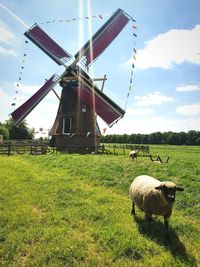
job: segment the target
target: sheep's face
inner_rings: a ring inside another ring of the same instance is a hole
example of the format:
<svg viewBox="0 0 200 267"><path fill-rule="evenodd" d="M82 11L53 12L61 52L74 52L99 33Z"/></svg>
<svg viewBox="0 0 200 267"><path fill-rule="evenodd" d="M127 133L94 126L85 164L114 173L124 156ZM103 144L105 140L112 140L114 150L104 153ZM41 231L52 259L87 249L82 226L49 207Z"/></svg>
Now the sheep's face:
<svg viewBox="0 0 200 267"><path fill-rule="evenodd" d="M175 200L176 195L176 191L182 191L185 189L176 186L176 184L171 182L164 182L160 184L160 186L155 187L155 189L160 190L161 190L165 198L169 203L173 203Z"/></svg>

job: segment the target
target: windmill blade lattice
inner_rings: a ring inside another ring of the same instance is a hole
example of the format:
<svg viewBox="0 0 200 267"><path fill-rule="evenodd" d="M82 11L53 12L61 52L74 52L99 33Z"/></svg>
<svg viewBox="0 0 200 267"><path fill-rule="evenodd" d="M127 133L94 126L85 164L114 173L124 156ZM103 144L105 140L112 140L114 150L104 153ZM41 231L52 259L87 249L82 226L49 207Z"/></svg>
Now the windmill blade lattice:
<svg viewBox="0 0 200 267"><path fill-rule="evenodd" d="M111 17L94 35L75 55L76 62L77 61L82 60L82 62L86 65L84 66L89 66L112 42L122 30L126 25L130 19L127 16L121 9L118 9ZM91 49L91 45L92 43L92 47Z"/></svg>
<svg viewBox="0 0 200 267"><path fill-rule="evenodd" d="M29 30L24 33L24 35L34 43L41 49L49 56L59 65L63 65L66 66L65 63L70 60L72 56L61 47L50 37L35 23Z"/></svg>
<svg viewBox="0 0 200 267"><path fill-rule="evenodd" d="M54 74L37 92L19 107L14 111L11 114L12 117L14 121L14 124L17 125L36 107L42 100L53 88L59 82L59 78Z"/></svg>

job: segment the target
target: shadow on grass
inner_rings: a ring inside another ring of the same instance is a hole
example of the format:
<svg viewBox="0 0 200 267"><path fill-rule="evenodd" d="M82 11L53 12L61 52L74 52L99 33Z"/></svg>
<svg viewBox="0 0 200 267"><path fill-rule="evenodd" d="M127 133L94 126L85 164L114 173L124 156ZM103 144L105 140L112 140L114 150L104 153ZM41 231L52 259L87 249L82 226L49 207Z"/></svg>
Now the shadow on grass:
<svg viewBox="0 0 200 267"><path fill-rule="evenodd" d="M160 221L153 220L151 224L151 229L147 220L140 218L136 215L134 215L133 220L137 223L138 229L141 234L150 238L170 251L173 257L178 259L186 264L194 267L198 266L194 257L188 254L184 245L180 240L176 232L171 228L169 228L169 231L170 241L166 239L165 233L165 229L164 224Z"/></svg>

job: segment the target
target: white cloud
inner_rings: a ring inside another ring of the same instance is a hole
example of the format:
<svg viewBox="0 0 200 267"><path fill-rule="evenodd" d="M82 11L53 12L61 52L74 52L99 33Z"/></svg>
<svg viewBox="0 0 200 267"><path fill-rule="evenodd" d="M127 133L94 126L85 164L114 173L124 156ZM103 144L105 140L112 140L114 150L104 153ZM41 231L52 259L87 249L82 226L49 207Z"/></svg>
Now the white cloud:
<svg viewBox="0 0 200 267"><path fill-rule="evenodd" d="M7 26L1 21L0 22L0 43L3 43L10 46L13 45L15 39L15 35L10 31L9 30ZM11 56L16 57L17 55L14 50L9 48L5 48L1 46L0 47L0 55L9 56Z"/></svg>
<svg viewBox="0 0 200 267"><path fill-rule="evenodd" d="M0 55L10 56L17 57L17 55L13 49L6 49L2 47L0 47Z"/></svg>
<svg viewBox="0 0 200 267"><path fill-rule="evenodd" d="M3 90L2 85L0 85L0 104L1 102L0 107L0 122L3 122L9 118L9 111L12 109L11 104L11 100L9 95Z"/></svg>
<svg viewBox="0 0 200 267"><path fill-rule="evenodd" d="M176 108L176 112L180 114L188 116L195 115L200 115L200 103L193 103L195 104L187 105L179 106Z"/></svg>
<svg viewBox="0 0 200 267"><path fill-rule="evenodd" d="M13 33L9 31L6 25L1 21L0 22L0 42L6 43L7 44L11 44L13 40L15 37Z"/></svg>
<svg viewBox="0 0 200 267"><path fill-rule="evenodd" d="M153 105L157 105L162 104L168 102L172 102L174 100L173 98L168 96L163 95L162 96L160 92L156 92L152 93L148 93L147 95L143 96L135 96L134 98L136 101L136 105L139 106Z"/></svg>
<svg viewBox="0 0 200 267"><path fill-rule="evenodd" d="M176 90L178 92L189 92L196 91L200 91L200 87L197 85L181 85L177 87Z"/></svg>
<svg viewBox="0 0 200 267"><path fill-rule="evenodd" d="M138 68L145 69L152 67L164 68L168 69L172 67L176 64L180 64L184 62L188 62L196 64L200 64L200 25L196 25L193 29L189 30L182 29L178 30L179 29L173 29L165 33L160 34L153 39L147 42L145 49L138 50L137 57L136 65ZM130 65L132 60L129 60Z"/></svg>
<svg viewBox="0 0 200 267"><path fill-rule="evenodd" d="M3 91L1 87L0 88L0 98L3 99L1 98L6 97L6 95L4 91Z"/></svg>

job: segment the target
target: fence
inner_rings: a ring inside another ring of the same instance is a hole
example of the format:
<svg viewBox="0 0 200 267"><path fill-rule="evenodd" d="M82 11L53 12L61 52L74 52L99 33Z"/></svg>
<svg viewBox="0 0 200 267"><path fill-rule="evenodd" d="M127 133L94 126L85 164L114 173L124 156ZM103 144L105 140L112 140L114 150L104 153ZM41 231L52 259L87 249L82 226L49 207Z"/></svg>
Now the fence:
<svg viewBox="0 0 200 267"><path fill-rule="evenodd" d="M33 143L33 142L29 144L22 142L13 142L13 141L11 142L0 144L0 155L6 155L11 156L9 155L23 154L38 155L50 153L57 153L57 149L54 147L49 147L47 144L43 143Z"/></svg>
<svg viewBox="0 0 200 267"><path fill-rule="evenodd" d="M26 140L6 140L1 144L0 145L0 155L10 155L23 154L38 155L50 153L57 153L57 151L56 147L50 147L48 141L44 141ZM150 152L149 146L145 145L123 144L102 144L96 151L96 153L120 155L124 155L128 154L132 150L139 150L139 155L146 156L148 156ZM73 153L72 147L68 147L65 152L69 153ZM90 150L88 150L84 148L83 153L90 153Z"/></svg>
<svg viewBox="0 0 200 267"><path fill-rule="evenodd" d="M116 155L121 154L125 155L130 153L131 150L137 150L140 152L138 153L144 155L149 155L150 151L150 150L149 146L145 145L126 144L125 144L103 144L101 147L102 151L109 151L109 154L113 154Z"/></svg>

